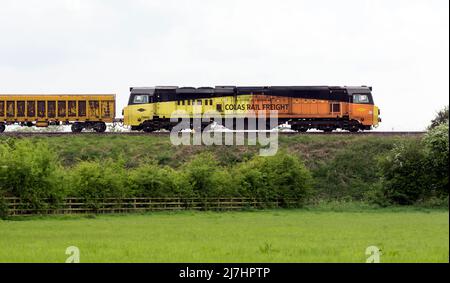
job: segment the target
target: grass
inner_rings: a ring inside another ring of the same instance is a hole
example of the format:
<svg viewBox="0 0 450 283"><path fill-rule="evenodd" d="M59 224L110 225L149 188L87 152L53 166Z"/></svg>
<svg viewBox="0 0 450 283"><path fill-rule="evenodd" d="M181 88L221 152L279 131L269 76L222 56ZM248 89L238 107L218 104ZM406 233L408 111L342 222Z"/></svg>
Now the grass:
<svg viewBox="0 0 450 283"><path fill-rule="evenodd" d="M129 167L134 167L150 158L156 160L162 165L168 165L172 167L178 167L200 152L208 151L214 154L223 165L231 165L249 158L259 153L259 147L255 146L175 146L171 144L169 136L110 136L81 135L77 136L33 137L21 137L16 139L30 139L34 141L47 141L57 153L63 166L70 166L81 160L108 159L117 160L124 159ZM340 153L350 150L354 152L367 154L368 150L382 153L387 151L397 142L404 139L417 139L417 136L318 136L298 135L286 136L280 135L278 147L302 158L310 168L314 168L333 159ZM0 136L0 140L7 138Z"/></svg>
<svg viewBox="0 0 450 283"><path fill-rule="evenodd" d="M358 262L362 263L366 261L365 249L373 244L382 250L381 262L449 262L449 217L448 210L432 210L412 208L396 208L378 209L370 208L350 209L338 212L331 207L320 209L273 210L238 212L165 212L137 215L117 215L89 217L76 216L36 217L20 221L0 221L0 262L65 262L65 248L74 245L80 249L80 262Z"/></svg>

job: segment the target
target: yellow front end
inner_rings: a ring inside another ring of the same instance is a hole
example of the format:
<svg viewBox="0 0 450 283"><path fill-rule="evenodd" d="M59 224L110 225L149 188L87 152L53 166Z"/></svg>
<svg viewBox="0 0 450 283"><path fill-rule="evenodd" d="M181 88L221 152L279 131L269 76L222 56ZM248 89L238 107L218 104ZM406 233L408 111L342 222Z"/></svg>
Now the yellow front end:
<svg viewBox="0 0 450 283"><path fill-rule="evenodd" d="M374 105L373 108L373 127L378 127L379 123L380 121L381 123L381 120L379 116L380 112L380 111L378 107Z"/></svg>
<svg viewBox="0 0 450 283"><path fill-rule="evenodd" d="M131 126L138 126L141 124L146 120L152 119L154 115L154 104L138 104L136 105L132 105L126 106L123 110L124 121L124 125Z"/></svg>

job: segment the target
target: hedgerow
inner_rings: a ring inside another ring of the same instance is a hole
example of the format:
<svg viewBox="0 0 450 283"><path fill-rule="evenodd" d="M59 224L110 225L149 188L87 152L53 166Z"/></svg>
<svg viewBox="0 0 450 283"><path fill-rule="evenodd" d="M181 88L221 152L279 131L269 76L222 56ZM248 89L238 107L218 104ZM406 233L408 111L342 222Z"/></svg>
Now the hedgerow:
<svg viewBox="0 0 450 283"><path fill-rule="evenodd" d="M310 141L314 146L306 146L298 136L295 140L299 151L293 151L293 145L283 146L274 157L258 157L255 152L245 151L233 153L231 147L226 147L223 151L228 153L221 156L219 149L212 148L202 151L197 148L186 148L174 154L168 146L164 161L143 150L141 157L129 159L126 149L120 150L121 146L115 146L112 155L105 150L92 157L87 153L95 146L82 150L82 143L78 145L83 154L71 154L71 163L60 157L61 151L56 150L43 139L20 139L0 138L0 199L11 196L20 197L27 207L40 209L53 208L65 197L78 197L95 206L105 198L144 197L218 198L237 197L253 198L270 203L274 200L296 199L298 204L312 200L354 200L375 203L380 205L405 204L426 204L432 206L448 203L448 147L448 122L433 127L423 138L392 138L388 139L362 138L345 142L331 138L330 143L337 145L329 152L324 142ZM308 161L308 167L305 166L304 160Z"/></svg>
<svg viewBox="0 0 450 283"><path fill-rule="evenodd" d="M199 154L177 169L160 165L155 161L150 160L133 168L126 168L125 161L101 160L81 161L70 167L62 167L59 163L57 156L47 143L39 142L32 144L28 141L18 140L14 142L2 142L0 146L0 190L1 196L17 196L31 208L46 208L61 201L65 197L80 197L94 208L105 199L132 197L189 197L206 198L247 197L270 201L274 199L296 199L303 203L311 193L311 177L309 172L299 159L282 152L273 157L256 157L242 162L235 166L224 166L209 152Z"/></svg>

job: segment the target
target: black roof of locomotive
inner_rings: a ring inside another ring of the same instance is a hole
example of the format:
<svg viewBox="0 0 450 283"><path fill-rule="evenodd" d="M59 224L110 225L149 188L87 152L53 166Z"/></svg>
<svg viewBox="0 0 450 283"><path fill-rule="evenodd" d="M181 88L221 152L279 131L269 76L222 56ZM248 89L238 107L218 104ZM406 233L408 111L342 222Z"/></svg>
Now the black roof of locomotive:
<svg viewBox="0 0 450 283"><path fill-rule="evenodd" d="M347 92L347 89L358 89L364 92L370 92L373 87L361 86L352 87L342 86L344 87L338 86L226 86L204 87L189 87L167 86L157 86L155 87L130 87L130 92L143 94L145 93L164 92L187 93L224 93L224 92L240 94L258 93L279 92L283 91L287 92L291 91L296 92L300 91L313 92L327 91L330 92Z"/></svg>
<svg viewBox="0 0 450 283"><path fill-rule="evenodd" d="M157 100L163 101L167 101L187 99L205 98L221 96L227 96L251 94L262 94L276 96L284 96L300 98L318 99L340 101L348 101L348 97L355 93L364 93L371 94L372 87L362 86L351 87L331 86L225 86L205 87L201 87L197 88L193 87L160 86L154 87L130 87L131 94L146 94L157 97Z"/></svg>

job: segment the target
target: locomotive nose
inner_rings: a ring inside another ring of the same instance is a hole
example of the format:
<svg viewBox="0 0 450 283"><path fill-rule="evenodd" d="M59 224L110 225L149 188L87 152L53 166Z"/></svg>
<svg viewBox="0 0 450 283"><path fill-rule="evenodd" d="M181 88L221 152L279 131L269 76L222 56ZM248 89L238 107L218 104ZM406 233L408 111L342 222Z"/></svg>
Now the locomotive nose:
<svg viewBox="0 0 450 283"><path fill-rule="evenodd" d="M379 126L377 125L381 122L381 118L379 116L381 112L379 108L376 106L374 106L373 117L373 122L374 126Z"/></svg>

